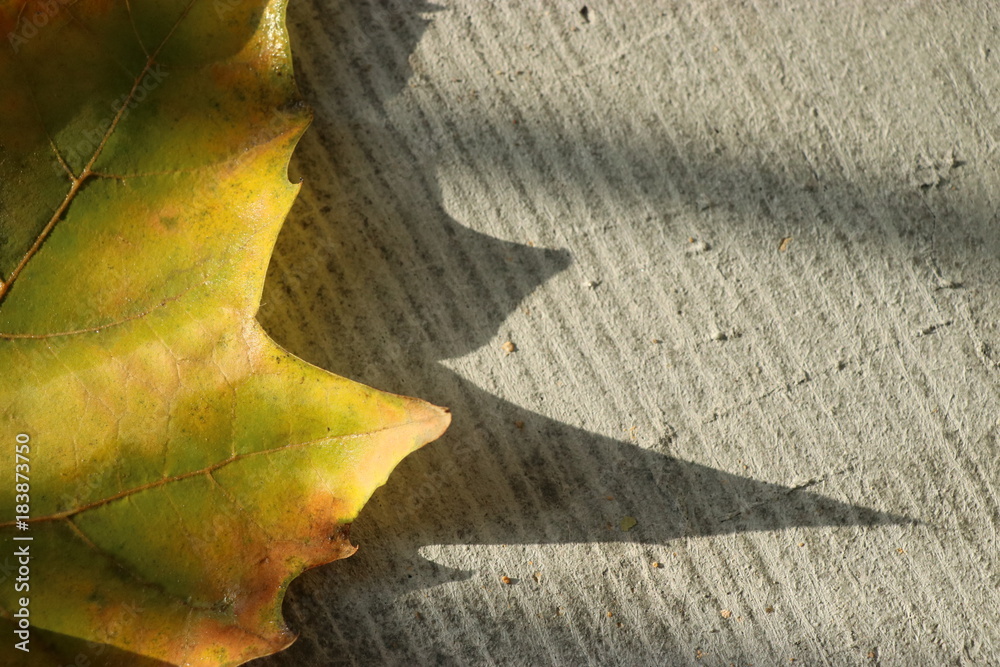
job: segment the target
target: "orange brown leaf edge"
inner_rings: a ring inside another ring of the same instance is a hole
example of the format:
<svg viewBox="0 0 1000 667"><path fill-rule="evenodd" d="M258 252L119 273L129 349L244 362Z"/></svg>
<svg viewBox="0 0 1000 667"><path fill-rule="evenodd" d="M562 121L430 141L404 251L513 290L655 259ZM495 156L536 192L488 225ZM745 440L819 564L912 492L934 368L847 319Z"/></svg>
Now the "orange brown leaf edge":
<svg viewBox="0 0 1000 667"><path fill-rule="evenodd" d="M287 162L310 117L294 88L282 0L0 0L0 222L0 436L9 463L0 469L0 629L0 664L236 665L282 649L293 640L281 617L281 600L289 582L307 568L351 554L346 528L401 459L446 430L449 412L415 399L380 392L309 365L273 343L255 321L267 264L278 232L299 188L287 179Z"/></svg>

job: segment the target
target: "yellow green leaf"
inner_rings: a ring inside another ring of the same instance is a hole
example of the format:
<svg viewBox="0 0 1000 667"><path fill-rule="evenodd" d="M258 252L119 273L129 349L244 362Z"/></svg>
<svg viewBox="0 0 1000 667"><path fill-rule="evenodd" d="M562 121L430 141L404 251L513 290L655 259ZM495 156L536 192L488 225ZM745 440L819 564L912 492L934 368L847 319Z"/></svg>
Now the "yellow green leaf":
<svg viewBox="0 0 1000 667"><path fill-rule="evenodd" d="M0 0L0 142L0 445L8 452L0 476L0 528L8 558L0 574L0 662L11 664L100 664L234 665L284 648L293 640L280 615L280 601L290 580L309 567L351 554L346 528L401 458L441 434L450 422L447 411L417 400L383 393L308 365L272 342L255 321L266 267L278 231L299 188L287 181L288 158L310 119L293 82L282 0ZM17 549L30 554L20 571ZM30 654L16 647L27 636Z"/></svg>

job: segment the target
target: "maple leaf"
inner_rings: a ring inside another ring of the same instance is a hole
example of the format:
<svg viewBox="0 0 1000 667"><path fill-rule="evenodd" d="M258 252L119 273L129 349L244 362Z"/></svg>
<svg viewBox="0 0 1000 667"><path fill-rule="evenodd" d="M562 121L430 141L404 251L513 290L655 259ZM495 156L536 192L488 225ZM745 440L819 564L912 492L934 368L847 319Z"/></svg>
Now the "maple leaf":
<svg viewBox="0 0 1000 667"><path fill-rule="evenodd" d="M267 263L280 226L299 188L287 180L288 157L311 117L294 90L282 0L0 0L0 111L0 367L4 374L0 437L10 453L0 475L0 526L9 555L0 568L0 659L9 664L127 664L230 665L281 650L294 639L281 618L280 603L288 582L306 568L352 554L346 527L402 457L443 433L450 420L447 411L414 399L387 394L325 372L287 353L269 339L255 320Z"/></svg>

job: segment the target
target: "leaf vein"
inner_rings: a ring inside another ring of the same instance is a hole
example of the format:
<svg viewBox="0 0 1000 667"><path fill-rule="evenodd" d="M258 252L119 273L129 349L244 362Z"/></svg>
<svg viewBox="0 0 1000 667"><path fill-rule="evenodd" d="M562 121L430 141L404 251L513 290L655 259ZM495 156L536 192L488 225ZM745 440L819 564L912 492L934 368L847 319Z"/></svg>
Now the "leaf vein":
<svg viewBox="0 0 1000 667"><path fill-rule="evenodd" d="M2 304L14 283L30 261L37 253L56 225L64 216L75 196L93 173L92 169L135 95L143 79L150 70L157 56L189 13L196 0L190 0L154 52L148 57L145 65L134 81L132 87L88 162L78 176L73 179L69 191L38 236L14 269L8 279L0 284L0 304Z"/></svg>
<svg viewBox="0 0 1000 667"><path fill-rule="evenodd" d="M141 319L183 297L200 284L189 288L178 294L167 298L145 311L123 319L105 324L73 331L41 334L12 334L0 333L0 340L19 340L23 339L34 340L40 340L89 333L99 333L101 330L116 327Z"/></svg>
<svg viewBox="0 0 1000 667"><path fill-rule="evenodd" d="M343 442L367 437L411 426L424 421L410 420L382 428L364 432L324 437L312 440L284 445L256 451L242 453L206 467L165 478L129 489L80 507L45 516L37 517L28 520L29 523L40 523L67 518L118 500L129 498L139 493L173 483L214 472L231 464L254 456L269 455L322 443ZM13 526L15 521L0 522L0 529Z"/></svg>

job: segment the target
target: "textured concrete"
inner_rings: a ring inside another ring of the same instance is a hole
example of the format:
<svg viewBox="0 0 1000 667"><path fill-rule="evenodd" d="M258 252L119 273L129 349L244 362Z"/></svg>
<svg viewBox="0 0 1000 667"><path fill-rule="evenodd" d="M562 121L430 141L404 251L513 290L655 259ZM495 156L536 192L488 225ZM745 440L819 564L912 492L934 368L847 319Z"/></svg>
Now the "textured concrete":
<svg viewBox="0 0 1000 667"><path fill-rule="evenodd" d="M302 637L289 651L254 665L424 664L765 665L1000 665L1000 162L1000 10L995 2L605 2L521 1L291 0L299 80L317 116L292 165L306 183L273 259L260 319L282 344L315 364L369 384L451 406L456 418L449 434L405 461L353 526L358 555L304 575L290 590L285 614Z"/></svg>

